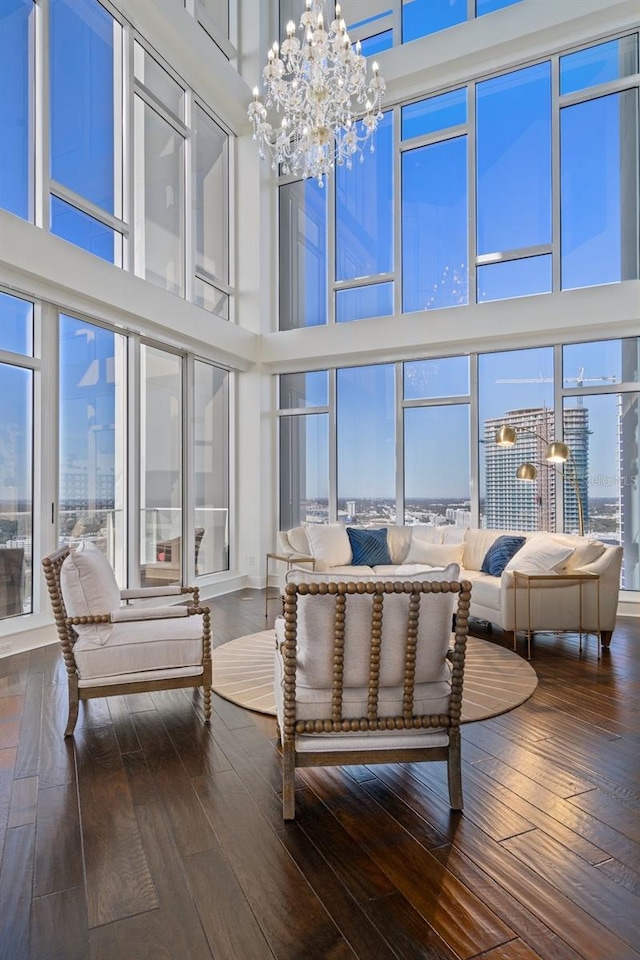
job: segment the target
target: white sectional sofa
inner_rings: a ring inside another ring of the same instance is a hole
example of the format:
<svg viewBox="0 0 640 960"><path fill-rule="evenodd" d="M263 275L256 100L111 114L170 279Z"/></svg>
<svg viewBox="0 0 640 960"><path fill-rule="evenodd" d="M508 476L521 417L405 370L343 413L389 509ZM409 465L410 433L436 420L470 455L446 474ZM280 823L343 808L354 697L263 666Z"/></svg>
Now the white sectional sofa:
<svg viewBox="0 0 640 960"><path fill-rule="evenodd" d="M604 544L597 540L562 534L490 530L444 526L392 526L384 527L389 563L354 564L350 537L344 524L308 524L278 534L278 554L289 557L314 557L314 572L307 566L295 570L295 579L339 581L347 579L374 580L393 578L419 579L421 573L455 564L459 567L459 578L472 582L471 616L499 626L512 638L514 630L544 630L600 632L602 645L609 646L615 625L623 548ZM487 553L500 537L520 537L525 541L498 576L481 570ZM529 592L525 579L518 578L517 598L514 594L514 570L531 574L548 574L552 579L531 581ZM580 583L565 576L572 573L595 574L593 581ZM451 569L447 569L447 577L451 578Z"/></svg>

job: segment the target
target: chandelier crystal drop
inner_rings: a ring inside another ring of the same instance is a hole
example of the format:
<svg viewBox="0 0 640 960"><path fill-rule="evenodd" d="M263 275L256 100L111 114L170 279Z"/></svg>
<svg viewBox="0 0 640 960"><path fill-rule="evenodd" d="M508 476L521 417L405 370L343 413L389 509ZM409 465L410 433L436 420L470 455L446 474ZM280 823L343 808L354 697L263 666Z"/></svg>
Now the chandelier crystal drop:
<svg viewBox="0 0 640 960"><path fill-rule="evenodd" d="M280 47L276 41L269 51L263 76L266 93L263 104L258 87L253 90L254 98L247 109L253 126L253 139L258 142L260 158L271 158L272 169L304 178L313 177L322 185L324 176L343 163L351 169L353 157L359 154L362 163L364 146L368 143L374 149L373 135L382 116L381 107L385 86L376 63L372 63L372 75L368 79L366 59L361 52L360 42L352 46L339 3L335 3L335 15L327 30L323 10L325 0L307 0L299 27L301 39L296 36L296 26L292 20L286 25L287 36Z"/></svg>

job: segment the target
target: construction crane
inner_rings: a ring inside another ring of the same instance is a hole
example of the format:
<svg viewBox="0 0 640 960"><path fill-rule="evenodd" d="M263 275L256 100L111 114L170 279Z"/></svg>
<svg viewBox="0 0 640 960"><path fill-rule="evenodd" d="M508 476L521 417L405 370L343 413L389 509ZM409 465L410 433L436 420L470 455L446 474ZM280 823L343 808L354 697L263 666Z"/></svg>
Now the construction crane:
<svg viewBox="0 0 640 960"><path fill-rule="evenodd" d="M583 367L579 368L577 377L567 377L563 378L564 383L575 383L577 387L582 387L585 383L598 382L616 382L618 378L614 375L591 377L584 377L585 369ZM543 383L554 382L554 377L546 377L541 374L537 377L523 378L505 378L497 379L494 383L503 384L536 383Z"/></svg>
<svg viewBox="0 0 640 960"><path fill-rule="evenodd" d="M609 375L593 377L585 377L585 367L579 367L577 377L563 377L564 384L575 383L576 387L581 387L588 383L604 382L615 383L619 379L614 375ZM544 377L541 372L538 377L522 378L502 378L495 381L496 384L547 383L555 382L553 377ZM583 400L582 395L577 397L577 407L583 407Z"/></svg>

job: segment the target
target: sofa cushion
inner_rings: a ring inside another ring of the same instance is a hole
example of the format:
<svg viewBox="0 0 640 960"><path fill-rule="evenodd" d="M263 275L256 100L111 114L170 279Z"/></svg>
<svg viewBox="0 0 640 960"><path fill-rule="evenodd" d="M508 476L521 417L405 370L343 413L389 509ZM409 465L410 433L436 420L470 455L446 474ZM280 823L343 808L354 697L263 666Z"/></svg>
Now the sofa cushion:
<svg viewBox="0 0 640 960"><path fill-rule="evenodd" d="M429 564L433 566L444 566L450 563L461 564L463 552L463 544L452 544L430 543L418 538L412 538L411 545L405 563Z"/></svg>
<svg viewBox="0 0 640 960"><path fill-rule="evenodd" d="M350 564L352 557L351 545L345 526L341 524L308 524L305 529L310 548L311 555L321 562L326 562L330 567Z"/></svg>
<svg viewBox="0 0 640 960"><path fill-rule="evenodd" d="M80 625L75 628L79 637L74 646L74 654L80 679L85 680L163 669L169 670L202 664L203 646L202 639L203 625L201 615L163 620L140 621L108 625L102 628L104 635L103 645L97 647L88 632L92 628Z"/></svg>
<svg viewBox="0 0 640 960"><path fill-rule="evenodd" d="M310 555L310 547L308 538L304 527L299 526L289 530L287 534L288 539L291 549L297 554L304 556Z"/></svg>
<svg viewBox="0 0 640 960"><path fill-rule="evenodd" d="M481 572L494 576L501 576L507 564L517 552L526 543L526 538L521 536L515 536L503 535L496 539L485 555L481 567Z"/></svg>
<svg viewBox="0 0 640 960"><path fill-rule="evenodd" d="M592 563L600 557L605 552L605 545L602 541L570 535L554 534L553 541L572 547L572 552L563 563L555 567L559 573L567 573Z"/></svg>
<svg viewBox="0 0 640 960"><path fill-rule="evenodd" d="M380 564L391 564L391 559L387 543L387 528L375 529L367 529L347 527L347 531L352 551L352 564L357 565L365 565L374 566Z"/></svg>
<svg viewBox="0 0 640 960"><path fill-rule="evenodd" d="M557 573L558 569L574 551L572 546L560 543L550 534L540 533L532 536L506 565L505 572L517 571L529 574L548 574Z"/></svg>
<svg viewBox="0 0 640 960"><path fill-rule="evenodd" d="M494 610L499 613L501 609L501 578L481 573L476 571L469 572L469 579L472 584L472 594L474 605L479 608L488 608Z"/></svg>
<svg viewBox="0 0 640 960"><path fill-rule="evenodd" d="M500 530L467 528L464 535L464 544L463 565L466 570L480 570L485 556L488 550L499 537L504 535L513 536L518 532L507 530Z"/></svg>

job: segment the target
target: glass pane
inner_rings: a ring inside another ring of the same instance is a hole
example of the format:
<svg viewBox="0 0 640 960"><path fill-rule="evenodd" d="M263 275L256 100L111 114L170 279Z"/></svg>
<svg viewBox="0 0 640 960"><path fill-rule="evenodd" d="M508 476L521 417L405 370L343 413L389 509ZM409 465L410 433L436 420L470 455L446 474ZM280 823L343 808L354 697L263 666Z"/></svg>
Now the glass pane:
<svg viewBox="0 0 640 960"><path fill-rule="evenodd" d="M491 529L550 530L555 528L555 476L553 471L539 467L537 482L531 483L516 480L516 468L523 462L542 464L547 441L554 439L553 380L553 348L537 348L492 354L481 354L478 359L480 460L480 503L481 525ZM511 447L499 447L495 441L495 434L504 423L516 429L516 444Z"/></svg>
<svg viewBox="0 0 640 960"><path fill-rule="evenodd" d="M114 230L92 217L54 196L50 197L50 229L53 234L111 263L119 262L120 236ZM115 249L118 241L118 250Z"/></svg>
<svg viewBox="0 0 640 960"><path fill-rule="evenodd" d="M199 278L195 278L195 296L194 300L195 304L210 312L224 320L229 320L229 296L225 293L218 290L210 284L206 283Z"/></svg>
<svg viewBox="0 0 640 960"><path fill-rule="evenodd" d="M146 279L175 294L184 295L184 158L184 140L172 127L140 99L136 97L135 108L136 130L136 168L139 173L136 201L137 235L140 239L136 252L136 272Z"/></svg>
<svg viewBox="0 0 640 960"><path fill-rule="evenodd" d="M311 179L281 186L279 190L279 215L280 227L279 238L280 290L280 330L319 325L327 323L327 226L326 189L320 187L316 181Z"/></svg>
<svg viewBox="0 0 640 960"><path fill-rule="evenodd" d="M476 16L481 16L514 4L520 2L520 0L476 0Z"/></svg>
<svg viewBox="0 0 640 960"><path fill-rule="evenodd" d="M182 443L183 430L182 403L182 362L179 357L142 344L141 349L141 457L140 464L141 486L140 498L141 514L140 576L142 586L182 582Z"/></svg>
<svg viewBox="0 0 640 960"><path fill-rule="evenodd" d="M552 259L551 254L477 266L477 302L485 302L552 292Z"/></svg>
<svg viewBox="0 0 640 960"><path fill-rule="evenodd" d="M418 524L451 525L465 527L470 525L470 431L469 406L462 405L405 409L404 420L405 466L405 524Z"/></svg>
<svg viewBox="0 0 640 960"><path fill-rule="evenodd" d="M59 420L60 442L59 505L59 544L76 543L84 539L90 540L105 553L122 587L126 582L125 503L126 476L125 463L126 382L125 377L126 338L68 315L60 315L60 413Z"/></svg>
<svg viewBox="0 0 640 960"><path fill-rule="evenodd" d="M402 11L402 43L437 32L467 20L467 0L403 0Z"/></svg>
<svg viewBox="0 0 640 960"><path fill-rule="evenodd" d="M393 314L393 300L394 286L392 282L380 284L374 284L347 290L340 290L336 292L336 322L342 322L352 321L374 317L389 316Z"/></svg>
<svg viewBox="0 0 640 960"><path fill-rule="evenodd" d="M195 111L194 146L194 178L193 211L196 235L195 248L196 268L204 271L212 277L228 283L228 196L227 163L228 137L197 105Z"/></svg>
<svg viewBox="0 0 640 960"><path fill-rule="evenodd" d="M372 56L385 50L390 49L393 45L393 30L387 30L361 41L361 54L366 57Z"/></svg>
<svg viewBox="0 0 640 960"><path fill-rule="evenodd" d="M395 371L394 365L377 365L357 368L345 368L337 370L337 466L338 516L348 517L350 522L366 526L394 523L396 514L395 479Z"/></svg>
<svg viewBox="0 0 640 960"><path fill-rule="evenodd" d="M348 17L347 26L349 33L357 32L359 35L363 28L370 28L372 34L374 29L379 30L384 21L390 19L393 13L392 6L393 0L349 0L348 7L346 13ZM344 8L341 14L345 15Z"/></svg>
<svg viewBox="0 0 640 960"><path fill-rule="evenodd" d="M229 373L208 363L196 361L194 365L194 444L195 495L194 566L196 575L218 572L229 568L229 416L228 387Z"/></svg>
<svg viewBox="0 0 640 960"><path fill-rule="evenodd" d="M211 22L215 28L223 38L229 38L229 4L228 0L196 0L196 12L198 16L203 14L207 17L207 22Z"/></svg>
<svg viewBox="0 0 640 960"><path fill-rule="evenodd" d="M32 466L33 426L33 373L28 370L0 363L0 395L3 399L0 408L0 619L32 612L33 481Z"/></svg>
<svg viewBox="0 0 640 960"><path fill-rule="evenodd" d="M560 94L564 95L637 73L638 68L637 35L633 35L597 45L560 58Z"/></svg>
<svg viewBox="0 0 640 960"><path fill-rule="evenodd" d="M469 392L469 357L461 356L404 363L404 399L409 400L459 396L466 396Z"/></svg>
<svg viewBox="0 0 640 960"><path fill-rule="evenodd" d="M403 312L426 310L468 303L467 247L468 241L467 137L460 137L402 153L402 218Z"/></svg>
<svg viewBox="0 0 640 960"><path fill-rule="evenodd" d="M112 16L95 0L50 0L51 41L50 69L51 87L50 107L51 111L50 141L51 177L110 213L115 213L115 169L119 159L115 156L114 135L114 56L121 29Z"/></svg>
<svg viewBox="0 0 640 960"><path fill-rule="evenodd" d="M316 523L327 523L329 519L328 490L328 414L315 414L280 418L280 510L279 529L287 529L305 522Z"/></svg>
<svg viewBox="0 0 640 960"><path fill-rule="evenodd" d="M33 21L36 7L32 0L4 0L0 14L0 143L0 207L24 219L32 220L34 199L33 146L31 123L34 57L33 52Z"/></svg>
<svg viewBox="0 0 640 960"><path fill-rule="evenodd" d="M402 108L401 112L402 120L402 130L401 135L403 140L444 130L467 122L467 92L465 87L454 91L414 103Z"/></svg>
<svg viewBox="0 0 640 960"><path fill-rule="evenodd" d="M638 274L638 138L637 91L633 90L588 101L561 109L561 249L562 287L566 289L635 279Z"/></svg>
<svg viewBox="0 0 640 960"><path fill-rule="evenodd" d="M640 383L640 339L636 338L622 339L566 345L563 349L563 387L568 388L595 385L604 385L608 383Z"/></svg>
<svg viewBox="0 0 640 960"><path fill-rule="evenodd" d="M328 371L316 371L314 372L287 374L281 375L279 379L280 385L280 402L279 409L293 409L320 406L326 406L328 402Z"/></svg>
<svg viewBox="0 0 640 960"><path fill-rule="evenodd" d="M0 349L29 356L33 356L33 303L11 295L0 292Z"/></svg>
<svg viewBox="0 0 640 960"><path fill-rule="evenodd" d="M163 105L168 110L181 120L184 120L184 103L185 93L183 88L173 78L139 43L134 42L134 70L135 78L143 84Z"/></svg>
<svg viewBox="0 0 640 960"><path fill-rule="evenodd" d="M574 477L576 475L583 502L585 533L609 543L624 544L622 584L625 589L640 590L640 564L639 560L640 498L637 469L637 453L640 436L640 411L637 393L605 395L566 399L564 411L565 439L572 451L577 473L565 465L565 531L577 532L577 513Z"/></svg>
<svg viewBox="0 0 640 960"><path fill-rule="evenodd" d="M551 243L551 84L549 63L543 63L480 83L477 87L477 251L479 255Z"/></svg>
<svg viewBox="0 0 640 960"><path fill-rule="evenodd" d="M393 270L393 115L389 111L383 117L374 136L375 152L364 151L362 163L356 162L350 170L345 164L336 169L336 279L343 280L376 275Z"/></svg>

